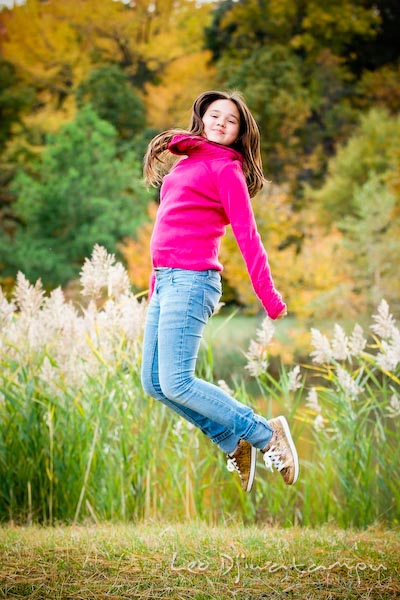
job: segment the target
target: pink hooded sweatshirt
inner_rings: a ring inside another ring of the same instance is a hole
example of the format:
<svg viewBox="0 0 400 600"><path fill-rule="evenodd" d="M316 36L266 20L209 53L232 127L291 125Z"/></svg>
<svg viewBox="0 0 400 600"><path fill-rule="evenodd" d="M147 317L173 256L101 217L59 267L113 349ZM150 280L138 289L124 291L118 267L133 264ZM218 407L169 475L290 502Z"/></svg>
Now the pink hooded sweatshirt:
<svg viewBox="0 0 400 600"><path fill-rule="evenodd" d="M222 272L222 265L219 261L220 244L227 225L230 224L245 262L254 289L270 318L276 319L286 307L274 286L266 252L262 244L257 228L242 166L243 156L232 148L209 141L205 138L188 134L180 134L173 137L168 147L170 152L179 155L184 155L164 178L160 193L160 202L150 244L153 267L167 267L194 270L214 269ZM151 288L152 293L154 282L153 276Z"/></svg>

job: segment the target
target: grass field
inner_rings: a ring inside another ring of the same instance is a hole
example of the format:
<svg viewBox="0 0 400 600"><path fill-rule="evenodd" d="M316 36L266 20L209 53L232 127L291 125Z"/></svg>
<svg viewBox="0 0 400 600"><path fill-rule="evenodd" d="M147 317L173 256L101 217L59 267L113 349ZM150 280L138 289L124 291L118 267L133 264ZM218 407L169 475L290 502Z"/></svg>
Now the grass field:
<svg viewBox="0 0 400 600"><path fill-rule="evenodd" d="M400 597L400 534L398 530L375 527L364 531L346 530L325 526L314 529L229 526L213 527L197 522L174 524L147 522L139 525L109 525L44 528L18 528L10 526L0 529L0 598L87 600L107 598L117 600L140 598L147 599L195 600L240 598L244 600L289 598L293 600L320 599L392 599Z"/></svg>

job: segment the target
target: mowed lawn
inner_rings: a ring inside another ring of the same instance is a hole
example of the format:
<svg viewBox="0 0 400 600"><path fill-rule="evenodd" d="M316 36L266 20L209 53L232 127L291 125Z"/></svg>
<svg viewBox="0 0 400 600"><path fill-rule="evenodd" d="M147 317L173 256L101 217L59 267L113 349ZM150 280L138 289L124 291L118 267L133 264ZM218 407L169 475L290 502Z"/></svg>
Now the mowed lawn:
<svg viewBox="0 0 400 600"><path fill-rule="evenodd" d="M223 599L331 599L387 599L400 597L400 530L375 527L362 531L338 529L332 526L281 529L270 526L254 526L232 525L212 527L203 523L191 522L180 524L148 522L135 525L117 525L105 524L48 528L3 526L0 530L0 598L13 598L87 600L108 598L118 600L134 598L182 600Z"/></svg>

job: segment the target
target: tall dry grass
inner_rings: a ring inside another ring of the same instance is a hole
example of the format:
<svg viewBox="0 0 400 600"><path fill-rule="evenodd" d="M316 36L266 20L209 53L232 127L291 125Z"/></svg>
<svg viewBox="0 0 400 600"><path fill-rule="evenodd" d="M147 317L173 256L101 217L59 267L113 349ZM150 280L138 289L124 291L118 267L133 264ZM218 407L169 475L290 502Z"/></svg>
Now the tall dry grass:
<svg viewBox="0 0 400 600"><path fill-rule="evenodd" d="M251 495L242 493L238 479L225 469L225 457L197 431L144 394L140 385L141 343L146 304L131 293L126 270L98 245L81 269L81 306L67 302L60 288L46 296L39 282L33 285L20 273L12 300L0 293L0 423L0 520L22 523L93 522L159 518L169 520L201 519L211 524L237 522L317 525L328 521L364 527L375 521L397 523L400 515L398 426L400 414L399 385L400 333L384 300L373 317L370 335L356 325L349 336L337 325L331 340L315 329L310 333L314 349L306 366L282 367L279 377L272 377L268 369L269 347L274 334L272 322L266 320L251 342L247 356L247 370L258 384L260 392L252 396L240 380L231 393L271 417L277 407L288 416L301 451L301 475L298 485L288 488L277 473L269 474L260 461L255 488ZM213 378L213 354L210 346L204 348L201 368L202 376Z"/></svg>

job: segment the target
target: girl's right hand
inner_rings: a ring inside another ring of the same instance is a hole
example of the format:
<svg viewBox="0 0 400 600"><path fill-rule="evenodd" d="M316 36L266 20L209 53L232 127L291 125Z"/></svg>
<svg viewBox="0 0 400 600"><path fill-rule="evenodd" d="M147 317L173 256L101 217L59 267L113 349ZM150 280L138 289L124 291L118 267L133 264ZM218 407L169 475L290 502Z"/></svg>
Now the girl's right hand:
<svg viewBox="0 0 400 600"><path fill-rule="evenodd" d="M285 307L282 311L276 318L276 320L284 318L286 315L287 317L287 308Z"/></svg>

